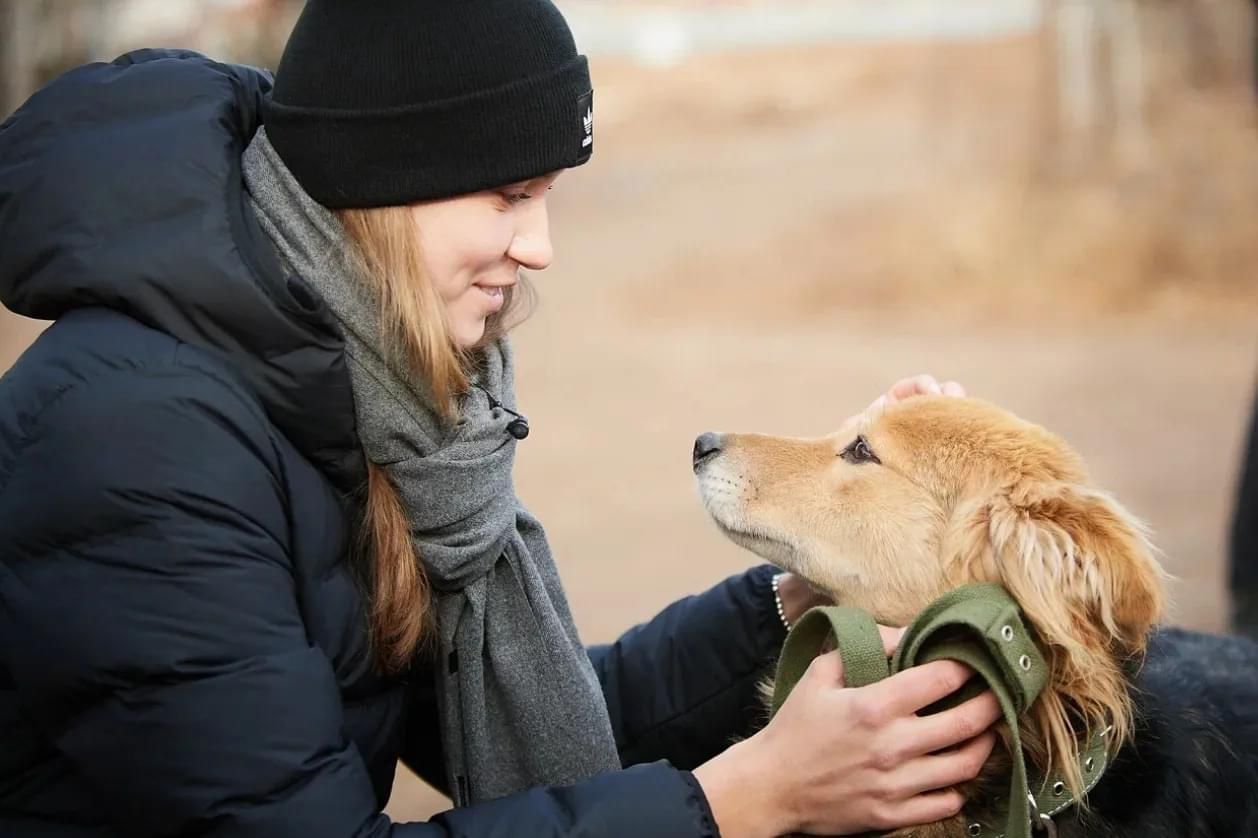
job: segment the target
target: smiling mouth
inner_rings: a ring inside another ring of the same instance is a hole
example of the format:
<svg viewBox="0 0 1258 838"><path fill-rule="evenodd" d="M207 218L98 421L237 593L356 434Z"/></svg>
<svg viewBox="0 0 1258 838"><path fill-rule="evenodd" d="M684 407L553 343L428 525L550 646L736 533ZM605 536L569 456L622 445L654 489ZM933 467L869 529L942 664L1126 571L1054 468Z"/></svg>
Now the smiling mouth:
<svg viewBox="0 0 1258 838"><path fill-rule="evenodd" d="M498 286L475 285L474 287L482 294L486 301L490 314L498 312L505 304L505 293L507 286L498 285Z"/></svg>

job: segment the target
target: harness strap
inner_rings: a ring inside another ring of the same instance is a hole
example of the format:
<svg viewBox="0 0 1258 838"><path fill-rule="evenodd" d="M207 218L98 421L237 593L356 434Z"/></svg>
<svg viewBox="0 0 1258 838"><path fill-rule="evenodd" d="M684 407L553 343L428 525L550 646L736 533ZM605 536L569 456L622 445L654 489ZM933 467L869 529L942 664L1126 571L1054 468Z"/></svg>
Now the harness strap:
<svg viewBox="0 0 1258 838"><path fill-rule="evenodd" d="M1030 838L1032 828L1051 827L1051 817L1074 802L1063 782L1043 780L1033 794L1028 783L1017 718L1030 707L1047 682L1047 666L1023 622L1017 604L1002 586L984 583L955 588L930 604L908 628L892 661L888 662L876 623L868 613L852 607L832 606L813 608L791 629L780 656L771 710L775 714L823 646L832 638L844 664L844 681L848 687L863 687L919 664L942 659L961 661L977 673L963 689L923 710L925 715L954 706L988 688L995 694L1010 732L1012 767L1005 822L1002 830L981 822L970 823L968 834L977 838ZM1107 746L1103 734L1081 755L1083 775L1090 791L1106 766Z"/></svg>

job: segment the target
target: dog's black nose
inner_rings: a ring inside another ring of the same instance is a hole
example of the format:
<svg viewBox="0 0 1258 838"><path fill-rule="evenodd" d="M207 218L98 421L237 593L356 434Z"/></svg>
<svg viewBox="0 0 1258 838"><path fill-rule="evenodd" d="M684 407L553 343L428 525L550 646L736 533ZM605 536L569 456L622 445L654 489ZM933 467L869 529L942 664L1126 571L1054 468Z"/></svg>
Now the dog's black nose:
<svg viewBox="0 0 1258 838"><path fill-rule="evenodd" d="M718 454L721 450L721 443L722 439L720 435L712 432L707 432L702 434L696 439L693 450L693 468L697 471L703 462Z"/></svg>

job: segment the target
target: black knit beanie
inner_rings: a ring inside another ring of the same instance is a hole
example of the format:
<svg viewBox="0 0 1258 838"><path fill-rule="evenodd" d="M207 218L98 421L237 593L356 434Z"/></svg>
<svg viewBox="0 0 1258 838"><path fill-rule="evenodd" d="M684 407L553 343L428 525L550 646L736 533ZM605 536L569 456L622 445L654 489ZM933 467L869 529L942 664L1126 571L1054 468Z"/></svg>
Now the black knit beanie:
<svg viewBox="0 0 1258 838"><path fill-rule="evenodd" d="M332 209L395 205L468 193L528 179L587 162L593 147L592 90L586 58L578 54L569 28L551 0L308 0L284 51L263 119L271 143L303 188L319 203Z"/></svg>

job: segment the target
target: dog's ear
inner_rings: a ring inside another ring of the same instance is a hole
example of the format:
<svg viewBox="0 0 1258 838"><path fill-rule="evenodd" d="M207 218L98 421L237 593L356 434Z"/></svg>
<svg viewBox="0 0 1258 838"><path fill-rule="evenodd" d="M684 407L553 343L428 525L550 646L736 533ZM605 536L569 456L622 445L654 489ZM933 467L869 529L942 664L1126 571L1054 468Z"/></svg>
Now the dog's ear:
<svg viewBox="0 0 1258 838"><path fill-rule="evenodd" d="M1063 482L1030 482L1002 489L958 509L946 543L957 582L989 581L1002 583L1019 604L1049 664L1048 684L1022 728L1037 765L1063 777L1076 792L1082 782L1075 762L1079 738L1113 725L1116 745L1126 740L1132 729L1125 663L1142 655L1151 629L1162 618L1165 578L1142 524L1110 497L1090 488Z"/></svg>
<svg viewBox="0 0 1258 838"><path fill-rule="evenodd" d="M1001 582L1018 601L1048 643L1086 641L1124 656L1141 652L1151 628L1162 618L1165 579L1143 525L1107 494L1075 484L1056 482L1019 485L997 493L961 512L961 560L971 565L967 577ZM972 565L981 561L983 572Z"/></svg>

